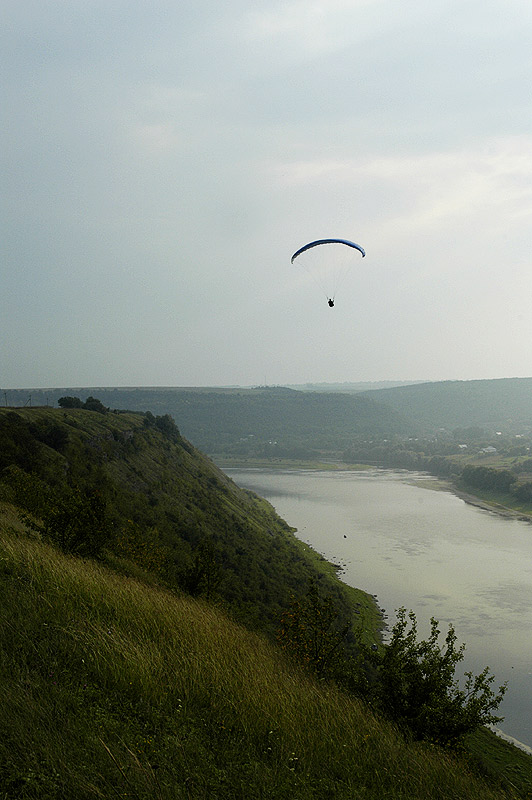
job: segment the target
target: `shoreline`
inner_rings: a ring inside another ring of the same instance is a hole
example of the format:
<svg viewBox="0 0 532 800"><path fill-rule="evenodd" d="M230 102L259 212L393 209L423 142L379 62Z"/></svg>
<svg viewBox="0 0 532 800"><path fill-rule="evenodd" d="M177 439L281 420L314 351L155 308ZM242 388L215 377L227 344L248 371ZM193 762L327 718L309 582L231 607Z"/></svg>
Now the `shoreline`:
<svg viewBox="0 0 532 800"><path fill-rule="evenodd" d="M378 469L398 471L412 474L412 483L420 487L437 491L449 491L468 504L487 512L509 519L514 519L532 524L532 515L517 509L484 499L457 487L450 481L431 474L422 470L417 471L390 467L375 467L375 465L357 464L349 464L339 461L306 462L302 461L277 459L273 460L249 459L213 459L220 469L270 469L274 470L285 469L317 471L335 471L339 470L358 471L365 469ZM417 474L424 474L428 476L428 480L413 477Z"/></svg>
<svg viewBox="0 0 532 800"><path fill-rule="evenodd" d="M491 503L454 487L450 489L454 494L469 504L477 507L481 509L498 515L504 517L532 523L532 515L523 512L497 503Z"/></svg>
<svg viewBox="0 0 532 800"><path fill-rule="evenodd" d="M446 491L450 492L468 504L480 509L504 518L517 520L532 523L532 514L528 514L522 511L498 503L485 500L456 486L449 481L435 477L433 481L412 481L417 485L423 488Z"/></svg>
<svg viewBox="0 0 532 800"><path fill-rule="evenodd" d="M532 515L526 515L521 511L499 504L491 502L458 488L450 481L433 475L428 472L389 468L379 468L402 474L402 479L411 485L430 490L450 492L464 502L481 510L511 520L519 520L532 523ZM271 470L275 472L281 469L312 472L321 471L325 466L327 471L344 471L358 472L362 469L376 470L374 465L349 465L341 462L331 463L289 463L278 460L274 464L254 463L250 460L246 463L224 465L226 469L247 470ZM330 566L338 579L348 590L363 591L376 614L376 626L372 630L379 647L386 643L387 636L390 632L390 620L379 602L379 595L356 588L345 580L344 566L336 560L330 560L315 550ZM500 747L506 746L514 748L526 757L532 756L532 746L526 743L497 727L486 726L486 732L500 742ZM302 542L295 529L294 535Z"/></svg>

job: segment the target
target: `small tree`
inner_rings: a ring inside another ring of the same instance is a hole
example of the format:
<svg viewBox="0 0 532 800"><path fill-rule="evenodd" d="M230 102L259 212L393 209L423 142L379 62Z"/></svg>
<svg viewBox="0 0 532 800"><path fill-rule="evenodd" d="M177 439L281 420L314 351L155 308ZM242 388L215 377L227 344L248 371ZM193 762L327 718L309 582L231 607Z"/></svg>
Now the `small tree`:
<svg viewBox="0 0 532 800"><path fill-rule="evenodd" d="M467 671L462 689L455 677L456 666L464 657L465 646L456 647L457 638L454 629L450 625L443 648L439 646L440 631L437 620L431 618L431 633L426 641L417 642L417 623L414 613L401 608L397 613L397 620L389 644L379 653L373 654L377 669L377 678L373 692L377 707L400 725L408 728L415 738L426 739L444 746L454 745L466 734L483 725L501 721L502 718L494 715L506 691L506 683L495 692L492 687L494 679L487 667L477 676Z"/></svg>
<svg viewBox="0 0 532 800"><path fill-rule="evenodd" d="M79 397L65 396L58 399L58 403L59 407L64 408L83 408L83 403Z"/></svg>
<svg viewBox="0 0 532 800"><path fill-rule="evenodd" d="M89 396L83 405L84 409L97 412L103 414L108 413L109 409L103 405L101 401L93 396Z"/></svg>
<svg viewBox="0 0 532 800"><path fill-rule="evenodd" d="M155 425L160 432L168 439L174 443L179 442L181 438L179 430L175 423L174 419L168 414L155 417Z"/></svg>

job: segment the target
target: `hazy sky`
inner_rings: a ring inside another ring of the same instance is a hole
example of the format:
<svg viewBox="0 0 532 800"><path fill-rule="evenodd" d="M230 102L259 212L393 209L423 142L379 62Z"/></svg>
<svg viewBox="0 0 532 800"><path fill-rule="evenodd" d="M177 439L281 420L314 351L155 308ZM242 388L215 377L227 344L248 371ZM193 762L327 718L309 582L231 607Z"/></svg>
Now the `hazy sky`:
<svg viewBox="0 0 532 800"><path fill-rule="evenodd" d="M3 0L0 11L3 74L2 181L0 388L129 385L212 385L396 379L466 379L532 375L532 3L528 0L223 0L150 0ZM289 263L291 254L308 240L332 236L354 239L366 248L365 260L353 251L352 267L337 292L335 309L305 270Z"/></svg>

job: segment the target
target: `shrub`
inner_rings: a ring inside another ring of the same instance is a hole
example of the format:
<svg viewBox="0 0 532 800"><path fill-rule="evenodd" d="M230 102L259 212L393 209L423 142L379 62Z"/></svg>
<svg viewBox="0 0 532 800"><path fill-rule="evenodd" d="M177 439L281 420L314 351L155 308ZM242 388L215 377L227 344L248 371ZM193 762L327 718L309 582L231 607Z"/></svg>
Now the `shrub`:
<svg viewBox="0 0 532 800"><path fill-rule="evenodd" d="M103 405L99 399L89 396L83 405L86 410L94 411L98 413L105 414L110 410Z"/></svg>
<svg viewBox="0 0 532 800"><path fill-rule="evenodd" d="M472 732L480 726L501 721L502 718L494 715L506 691L506 685L501 685L496 693L492 688L494 678L487 667L477 676L466 671L463 689L455 677L456 666L463 658L465 646L457 647L455 629L450 625L443 649L439 645L440 631L436 620L431 618L431 633L426 641L417 642L417 623L414 613L401 608L388 645L373 656L377 669L377 679L373 691L373 698L380 710L402 727L406 727L417 739L426 739L444 746L454 745L466 734Z"/></svg>
<svg viewBox="0 0 532 800"><path fill-rule="evenodd" d="M155 421L155 425L157 428L166 438L175 443L179 442L181 439L180 433L173 419L169 414L164 414L166 415L156 417Z"/></svg>
<svg viewBox="0 0 532 800"><path fill-rule="evenodd" d="M65 396L58 399L58 405L62 408L78 408L93 411L104 414L110 410L103 405L99 399L89 396L84 403L80 398L71 396Z"/></svg>
<svg viewBox="0 0 532 800"><path fill-rule="evenodd" d="M183 589L192 596L198 596L202 594L208 599L212 599L223 578L223 572L220 563L220 556L211 540L203 539L196 548L192 560L181 576L181 584Z"/></svg>
<svg viewBox="0 0 532 800"><path fill-rule="evenodd" d="M83 403L79 397L65 396L58 399L58 406L62 408L83 408Z"/></svg>
<svg viewBox="0 0 532 800"><path fill-rule="evenodd" d="M526 482L514 487L513 492L517 499L523 502L528 503L532 502L532 482Z"/></svg>
<svg viewBox="0 0 532 800"><path fill-rule="evenodd" d="M509 492L516 479L515 475L508 470L479 466L466 465L461 474L461 480L463 484L472 488L490 491Z"/></svg>
<svg viewBox="0 0 532 800"><path fill-rule="evenodd" d="M0 417L0 470L11 465L16 464L24 469L30 470L39 462L39 447L33 435L27 422L16 413L10 411Z"/></svg>

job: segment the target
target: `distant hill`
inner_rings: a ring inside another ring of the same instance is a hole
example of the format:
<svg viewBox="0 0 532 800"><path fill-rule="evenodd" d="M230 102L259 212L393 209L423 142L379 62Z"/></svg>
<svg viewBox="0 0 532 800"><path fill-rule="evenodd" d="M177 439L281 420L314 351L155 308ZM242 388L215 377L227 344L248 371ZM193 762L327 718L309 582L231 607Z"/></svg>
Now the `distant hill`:
<svg viewBox="0 0 532 800"><path fill-rule="evenodd" d="M337 383L322 382L318 383L292 384L288 384L288 388L304 391L335 392L341 392L346 393L371 391L379 389L423 383L426 381L397 381L385 380L383 381L345 382Z"/></svg>
<svg viewBox="0 0 532 800"><path fill-rule="evenodd" d="M364 395L384 404L403 417L409 419L414 427L433 430L442 427L454 428L475 426L519 432L532 429L532 378L507 378L487 380L434 382L414 385L380 389Z"/></svg>
<svg viewBox="0 0 532 800"><path fill-rule="evenodd" d="M433 433L441 428L451 429L476 427L491 431L525 433L532 430L532 378L413 383L394 386L375 384L339 384L326 391L324 385L310 385L303 390L287 387L142 387L120 388L101 387L16 390L5 392L4 399L12 406L55 405L61 396L76 395L85 400L93 394L109 408L126 408L133 411L149 411L157 415L170 414L186 437L199 449L210 454L290 458L314 458L324 454L338 454L368 436L382 438Z"/></svg>
<svg viewBox="0 0 532 800"><path fill-rule="evenodd" d="M13 391L8 393L9 401L14 404L26 402L30 396L33 405L44 403L54 404L63 395L76 395L84 399L93 394L109 408L126 408L130 410L149 410L155 414L171 414L183 433L197 448L209 453L230 452L243 454L253 450L255 454L264 450L282 456L310 456L321 451L342 450L347 444L361 436L378 434L382 436L408 431L409 427L396 411L376 401L369 395L299 391L282 387L259 387L255 389L134 388L126 389L94 388Z"/></svg>

